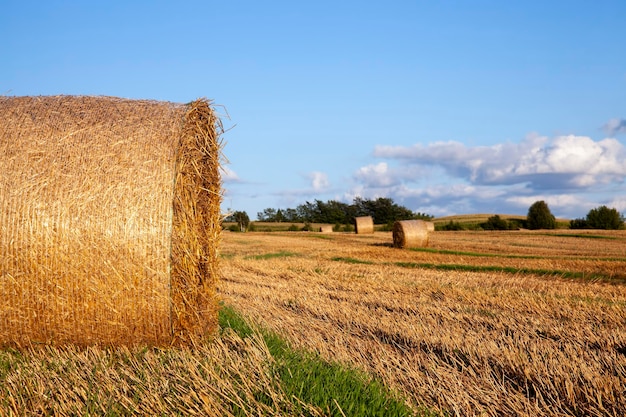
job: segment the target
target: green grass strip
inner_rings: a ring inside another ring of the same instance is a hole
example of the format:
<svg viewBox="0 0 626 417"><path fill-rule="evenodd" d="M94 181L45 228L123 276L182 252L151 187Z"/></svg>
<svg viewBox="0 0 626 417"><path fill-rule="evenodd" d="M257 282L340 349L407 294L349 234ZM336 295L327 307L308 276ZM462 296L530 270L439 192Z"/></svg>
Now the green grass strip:
<svg viewBox="0 0 626 417"><path fill-rule="evenodd" d="M451 264L417 263L415 262L395 262L394 265L407 268L421 268L451 271L480 272L501 272L513 274L534 274L538 275L559 277L569 279L579 279L593 281L601 281L615 283L626 283L626 277L622 276L611 276L599 273L591 273L568 271L525 268L506 267L506 266ZM358 264L375 264L375 262L362 260L348 257L334 257L330 260ZM507 256L484 254L478 254L450 251L444 251L455 254L466 254L470 256L503 257ZM415 248L411 250L417 250L434 252L440 250L427 248ZM541 256L537 258L543 259Z"/></svg>
<svg viewBox="0 0 626 417"><path fill-rule="evenodd" d="M375 264L375 262L371 261L361 260L356 258L346 257L334 257L330 260L336 261L349 263L356 264Z"/></svg>
<svg viewBox="0 0 626 417"><path fill-rule="evenodd" d="M417 247L415 248L409 248L409 250L420 252L434 253L443 254L463 256L480 257L508 258L533 259L544 259L545 257L534 255L524 255L502 254L494 254L484 253L468 252L449 250L430 248L423 248Z"/></svg>
<svg viewBox="0 0 626 417"><path fill-rule="evenodd" d="M599 239L604 239L615 240L622 239L621 237L613 236L600 235L580 234L555 234L546 233L541 235L551 236L564 237L580 238Z"/></svg>
<svg viewBox="0 0 626 417"><path fill-rule="evenodd" d="M361 371L335 363L328 362L317 355L303 350L294 350L278 335L264 329L259 329L275 361L274 371L279 379L281 387L290 398L294 396L305 403L318 407L328 416L410 416L414 415L411 409L379 381L371 378ZM230 327L243 338L249 337L255 332L242 316L230 306L223 305L220 311L219 320L221 329ZM297 402L293 405L298 409L301 415L307 415L307 411ZM421 415L434 416L438 414L425 409Z"/></svg>
<svg viewBox="0 0 626 417"><path fill-rule="evenodd" d="M533 274L547 276L555 276L570 279L581 279L595 281L622 282L626 282L626 279L619 277L611 277L603 274L595 273L574 272L570 271L552 270L525 268L521 268L498 266L487 266L471 265L449 264L415 263L413 262L397 262L393 264L405 268L421 268L450 271L481 272L501 272L513 274Z"/></svg>
<svg viewBox="0 0 626 417"><path fill-rule="evenodd" d="M263 254L257 255L246 256L245 259L253 259L260 260L278 258L296 256L298 256L298 254L293 252L285 251L279 251L281 252Z"/></svg>
<svg viewBox="0 0 626 417"><path fill-rule="evenodd" d="M479 253L475 252L469 252L449 250L424 247L417 247L413 248L408 248L408 250L419 252L461 256L478 257L483 257L515 259L570 259L586 260L609 261L619 262L626 261L626 258L616 257L578 257L550 256L528 255L502 254Z"/></svg>
<svg viewBox="0 0 626 417"><path fill-rule="evenodd" d="M333 240L334 238L334 237L324 234L309 234L305 237L316 239L329 240Z"/></svg>

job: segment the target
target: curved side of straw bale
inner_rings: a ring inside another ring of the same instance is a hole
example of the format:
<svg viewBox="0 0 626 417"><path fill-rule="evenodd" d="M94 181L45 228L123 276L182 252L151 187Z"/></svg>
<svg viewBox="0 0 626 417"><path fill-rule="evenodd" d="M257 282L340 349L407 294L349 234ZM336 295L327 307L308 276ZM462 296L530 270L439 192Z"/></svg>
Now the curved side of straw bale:
<svg viewBox="0 0 626 417"><path fill-rule="evenodd" d="M374 233L374 227L373 218L370 216L355 217L355 234L365 234Z"/></svg>
<svg viewBox="0 0 626 417"><path fill-rule="evenodd" d="M420 220L407 220L405 221L397 221L394 223L392 232L393 238L393 245L398 248L415 247L424 247L428 246L429 234L427 222Z"/></svg>
<svg viewBox="0 0 626 417"><path fill-rule="evenodd" d="M208 334L216 328L217 314L215 283L218 275L219 209L221 199L219 123L207 100L198 100L188 105L142 100L130 100L108 97L52 96L48 97L0 97L0 295L0 344L21 346L34 343L93 345L128 344L183 344Z"/></svg>

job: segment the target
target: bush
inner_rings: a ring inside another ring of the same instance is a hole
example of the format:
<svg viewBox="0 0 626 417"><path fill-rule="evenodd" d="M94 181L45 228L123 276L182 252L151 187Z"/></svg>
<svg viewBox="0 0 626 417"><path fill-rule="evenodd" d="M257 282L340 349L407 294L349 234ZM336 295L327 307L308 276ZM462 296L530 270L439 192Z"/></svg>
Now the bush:
<svg viewBox="0 0 626 417"><path fill-rule="evenodd" d="M502 219L499 215L495 215L488 218L486 222L482 223L481 226L484 230L509 230L509 224L506 219Z"/></svg>
<svg viewBox="0 0 626 417"><path fill-rule="evenodd" d="M587 228L592 229L621 230L625 228L624 222L625 220L623 216L614 208L609 208L603 205L589 211L585 219L575 219L570 222L570 228L575 229Z"/></svg>
<svg viewBox="0 0 626 417"><path fill-rule="evenodd" d="M383 231L388 232L393 231L393 228L395 221L390 221L379 228L379 231Z"/></svg>
<svg viewBox="0 0 626 417"><path fill-rule="evenodd" d="M436 225L436 230L448 231L452 231L465 230L464 226L459 222L455 222L451 220L449 222L443 225Z"/></svg>
<svg viewBox="0 0 626 417"><path fill-rule="evenodd" d="M343 226L343 231L346 232L354 232L355 230L354 226L351 224L347 224Z"/></svg>
<svg viewBox="0 0 626 417"><path fill-rule="evenodd" d="M570 221L570 226L569 224L570 229L588 229L589 227L586 219L582 218L577 218L579 219L574 219Z"/></svg>
<svg viewBox="0 0 626 417"><path fill-rule="evenodd" d="M530 207L528 211L527 218L527 224L528 228L532 230L541 229L556 229L556 219L552 214L547 204L542 200L534 203Z"/></svg>
<svg viewBox="0 0 626 417"><path fill-rule="evenodd" d="M287 230L290 231L299 231L299 229L297 225L293 224L291 224Z"/></svg>
<svg viewBox="0 0 626 417"><path fill-rule="evenodd" d="M345 224L337 223L333 226L333 231L336 232L354 232L354 226L349 224Z"/></svg>

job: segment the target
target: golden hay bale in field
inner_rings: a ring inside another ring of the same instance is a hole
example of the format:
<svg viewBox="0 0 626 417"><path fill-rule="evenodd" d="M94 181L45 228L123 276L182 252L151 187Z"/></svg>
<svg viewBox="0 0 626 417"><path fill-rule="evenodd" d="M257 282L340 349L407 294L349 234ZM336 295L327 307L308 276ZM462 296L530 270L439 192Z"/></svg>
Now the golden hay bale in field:
<svg viewBox="0 0 626 417"><path fill-rule="evenodd" d="M424 222L426 223L426 227L429 232L431 231L435 231L435 226L434 222Z"/></svg>
<svg viewBox="0 0 626 417"><path fill-rule="evenodd" d="M85 96L0 97L0 314L0 345L23 345L35 343L112 344L183 344L211 334L217 326L216 281L218 274L218 249L220 225L221 180L220 176L221 144L219 138L222 129L209 101L201 99L185 105L166 102Z"/></svg>
<svg viewBox="0 0 626 417"><path fill-rule="evenodd" d="M368 234L374 232L374 227L373 218L370 216L355 217L355 234Z"/></svg>
<svg viewBox="0 0 626 417"><path fill-rule="evenodd" d="M319 228L319 232L324 233L332 233L333 231L333 226L331 225L321 225Z"/></svg>
<svg viewBox="0 0 626 417"><path fill-rule="evenodd" d="M393 245L398 248L415 247L425 247L428 245L429 233L427 222L420 220L406 220L404 221L397 221L394 223L392 232L393 238Z"/></svg>

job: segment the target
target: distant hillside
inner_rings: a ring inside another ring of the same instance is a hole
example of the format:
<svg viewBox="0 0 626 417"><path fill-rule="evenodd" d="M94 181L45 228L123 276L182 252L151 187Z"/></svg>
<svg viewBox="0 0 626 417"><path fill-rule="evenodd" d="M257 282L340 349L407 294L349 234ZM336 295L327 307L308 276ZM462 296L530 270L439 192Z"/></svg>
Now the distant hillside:
<svg viewBox="0 0 626 417"><path fill-rule="evenodd" d="M463 214L447 216L434 218L433 222L437 223L453 221L458 222L483 222L496 214L490 213L492 214ZM498 214L501 218L506 219L514 219L525 220L526 216L524 215Z"/></svg>
<svg viewBox="0 0 626 417"><path fill-rule="evenodd" d="M480 214L464 214L447 216L434 218L432 221L436 224L443 224L448 223L451 221L460 223L466 225L476 225L487 221L488 218L497 215L492 213L489 214L485 213ZM526 220L527 216L523 215L507 214L498 214L503 220ZM568 227L569 225L570 219L556 218L559 227Z"/></svg>

